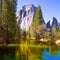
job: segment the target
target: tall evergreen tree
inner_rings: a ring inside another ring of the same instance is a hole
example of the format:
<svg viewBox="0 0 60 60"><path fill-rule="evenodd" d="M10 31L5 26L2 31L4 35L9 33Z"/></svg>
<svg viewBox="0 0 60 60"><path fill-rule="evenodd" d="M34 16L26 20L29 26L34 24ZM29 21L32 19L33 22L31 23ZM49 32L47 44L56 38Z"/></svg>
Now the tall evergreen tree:
<svg viewBox="0 0 60 60"><path fill-rule="evenodd" d="M57 36L58 30L56 26L57 25L53 25L51 33L52 38L51 38L53 42L57 39Z"/></svg>
<svg viewBox="0 0 60 60"><path fill-rule="evenodd" d="M38 31L39 25L41 25L43 22L42 18L42 14L41 7L39 5L36 12L36 14L33 19L32 23L30 27L30 33L34 35L36 35L37 29ZM33 32L31 31L33 28Z"/></svg>
<svg viewBox="0 0 60 60"><path fill-rule="evenodd" d="M17 41L16 32L17 34L17 30L19 30L17 26L16 17L16 8L17 2L16 4L17 0L2 0L2 24L3 28L7 31L5 31L5 35L6 39L5 37L7 43L8 42L15 43L15 38Z"/></svg>
<svg viewBox="0 0 60 60"><path fill-rule="evenodd" d="M38 6L36 13L34 20L34 24L33 24L36 30L38 29L38 26L42 24L42 13L41 8L42 7Z"/></svg>
<svg viewBox="0 0 60 60"><path fill-rule="evenodd" d="M60 29L58 29L58 34L57 35L59 40L60 38Z"/></svg>
<svg viewBox="0 0 60 60"><path fill-rule="evenodd" d="M2 22L1 16L2 12L1 14L2 10L1 12L2 7L1 9L2 4L2 0L0 0L0 38L2 34L2 28L1 30L2 24L1 26Z"/></svg>

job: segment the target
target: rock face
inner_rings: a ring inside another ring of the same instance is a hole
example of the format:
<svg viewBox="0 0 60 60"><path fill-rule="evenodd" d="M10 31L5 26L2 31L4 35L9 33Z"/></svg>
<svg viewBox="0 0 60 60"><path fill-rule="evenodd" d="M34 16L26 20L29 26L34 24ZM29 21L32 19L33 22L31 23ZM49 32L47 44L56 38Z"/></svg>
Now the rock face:
<svg viewBox="0 0 60 60"><path fill-rule="evenodd" d="M33 18L33 17L36 13L37 7L36 7L33 5L24 5L17 15L16 14L17 20L18 25L19 24L21 29L24 30L28 30L32 22ZM45 23L44 18L43 20L43 16L42 19L43 23Z"/></svg>
<svg viewBox="0 0 60 60"><path fill-rule="evenodd" d="M53 25L56 25L58 28L58 22L56 18L54 17L52 17L48 22L46 26L47 26L47 28L51 29Z"/></svg>
<svg viewBox="0 0 60 60"><path fill-rule="evenodd" d="M36 13L36 9L38 9L33 5L24 5L17 15L17 23L21 26L19 27L23 30L28 30L28 29L31 24L33 17Z"/></svg>

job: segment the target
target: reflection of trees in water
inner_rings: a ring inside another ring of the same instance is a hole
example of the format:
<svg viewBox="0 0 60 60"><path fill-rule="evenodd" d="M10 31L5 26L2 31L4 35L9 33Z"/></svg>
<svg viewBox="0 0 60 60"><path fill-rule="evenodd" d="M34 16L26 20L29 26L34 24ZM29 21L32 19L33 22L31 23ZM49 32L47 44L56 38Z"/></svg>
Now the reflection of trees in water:
<svg viewBox="0 0 60 60"><path fill-rule="evenodd" d="M60 51L59 52L59 47L55 45L51 45L47 48L45 48L42 56L42 60L51 60L55 57L54 56L56 57L56 55L59 55Z"/></svg>
<svg viewBox="0 0 60 60"><path fill-rule="evenodd" d="M29 58L28 60L40 60L41 59L44 48L40 48L34 47L30 47Z"/></svg>
<svg viewBox="0 0 60 60"><path fill-rule="evenodd" d="M39 48L28 45L25 44L25 45L18 46L20 47L18 48L16 56L19 57L21 57L21 60L40 60L41 59L44 48L41 48L37 47Z"/></svg>
<svg viewBox="0 0 60 60"><path fill-rule="evenodd" d="M45 48L48 52L48 54L54 55L58 54L58 51L59 47L55 45L51 45L47 47L42 47L44 48L40 47L31 47L31 46L26 49L24 48L26 47L21 48L23 49L21 52L21 57L25 59L26 60L39 60L43 57L42 56L46 58L47 59L48 59L47 56L43 56L43 52ZM45 46L45 45L44 44L44 46Z"/></svg>
<svg viewBox="0 0 60 60"><path fill-rule="evenodd" d="M53 55L54 55L58 54L59 48L58 46L54 45L53 44L50 48L51 50L50 54Z"/></svg>
<svg viewBox="0 0 60 60"><path fill-rule="evenodd" d="M48 45L48 48L45 49L50 53L48 54L54 55L58 54L59 48L59 46L55 45Z"/></svg>
<svg viewBox="0 0 60 60"><path fill-rule="evenodd" d="M10 56L10 58L17 58L18 60L22 59L20 60L39 60L43 57L46 57L44 58L48 59L47 56L43 56L43 53L45 52L43 52L45 48L48 52L49 53L52 55L54 55L58 54L58 51L59 47L55 45L49 45L51 46L47 45L48 47L45 46L45 44L41 44L41 46L39 43L38 47L39 46L38 48L37 45L32 46L28 45L27 43L23 43L23 44L17 47L16 46L14 47L5 47L7 46L0 47L0 56L2 56L0 59L1 60L1 58L5 57L4 58L4 59L9 57L6 56ZM42 45L45 47L41 47ZM3 59L2 58L2 60L3 60Z"/></svg>
<svg viewBox="0 0 60 60"><path fill-rule="evenodd" d="M5 60L14 59L15 57L15 55L17 48L16 46L12 47L4 46L0 46L0 60Z"/></svg>

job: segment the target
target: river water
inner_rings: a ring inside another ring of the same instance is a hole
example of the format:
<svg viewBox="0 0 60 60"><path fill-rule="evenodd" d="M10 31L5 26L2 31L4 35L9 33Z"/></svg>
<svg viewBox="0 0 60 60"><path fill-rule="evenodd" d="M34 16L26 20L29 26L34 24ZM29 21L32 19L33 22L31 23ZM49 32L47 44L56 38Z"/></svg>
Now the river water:
<svg viewBox="0 0 60 60"><path fill-rule="evenodd" d="M16 48L17 47L7 47L5 46L1 48L0 46L0 60L60 60L60 47L55 45L47 45L47 48L44 44L43 47L41 44L40 46L38 45L33 46L35 45L30 46L25 45L21 46L20 46Z"/></svg>

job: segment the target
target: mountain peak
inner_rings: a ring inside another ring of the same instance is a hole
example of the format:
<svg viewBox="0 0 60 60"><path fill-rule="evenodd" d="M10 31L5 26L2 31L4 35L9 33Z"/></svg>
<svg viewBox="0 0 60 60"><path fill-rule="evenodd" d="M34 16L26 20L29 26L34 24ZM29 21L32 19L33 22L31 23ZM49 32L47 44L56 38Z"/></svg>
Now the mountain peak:
<svg viewBox="0 0 60 60"><path fill-rule="evenodd" d="M29 5L24 5L22 8L22 9L27 11L33 8L37 8L32 4L27 4Z"/></svg>
<svg viewBox="0 0 60 60"><path fill-rule="evenodd" d="M58 20L54 17L52 17L52 20Z"/></svg>
<svg viewBox="0 0 60 60"><path fill-rule="evenodd" d="M47 25L48 26L46 27L51 29L53 25L56 25L58 28L58 22L56 18L54 17L53 17L48 21Z"/></svg>
<svg viewBox="0 0 60 60"><path fill-rule="evenodd" d="M58 20L54 17L53 16L50 20L50 26L54 23L58 22L56 21Z"/></svg>
<svg viewBox="0 0 60 60"><path fill-rule="evenodd" d="M30 4L31 5L24 5L17 15L17 22L20 26L22 30L28 30L28 29L31 24L33 17L36 13L36 9L37 9L34 5Z"/></svg>

